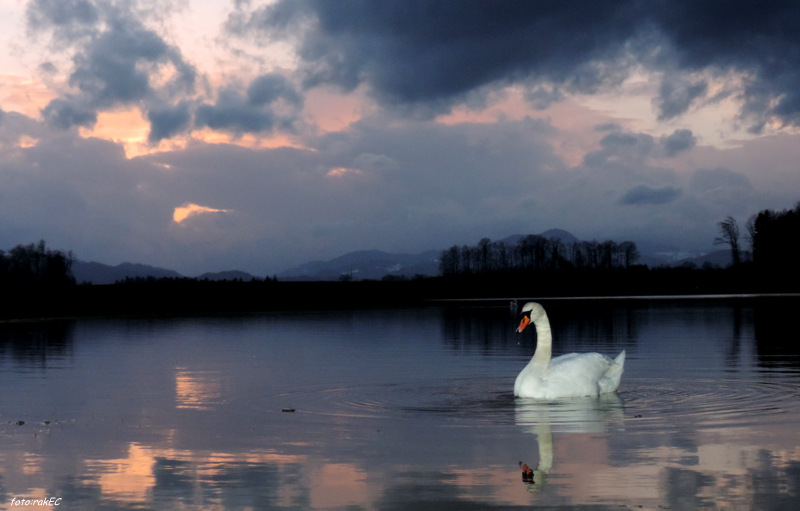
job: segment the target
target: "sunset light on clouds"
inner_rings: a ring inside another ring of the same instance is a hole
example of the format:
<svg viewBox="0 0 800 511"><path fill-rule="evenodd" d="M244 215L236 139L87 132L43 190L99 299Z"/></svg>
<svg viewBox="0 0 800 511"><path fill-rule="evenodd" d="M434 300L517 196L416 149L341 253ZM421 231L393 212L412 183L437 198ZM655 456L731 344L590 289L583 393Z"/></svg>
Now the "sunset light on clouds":
<svg viewBox="0 0 800 511"><path fill-rule="evenodd" d="M232 267L265 276L302 261L333 258L351 250L370 249L412 253L561 227L584 239L631 239L646 250L705 252L711 250L718 222L730 214L743 223L762 208L791 208L800 198L800 80L795 70L800 62L799 7L794 4L618 1L572 3L456 1L219 1L15 0L0 6L0 173L0 249L45 238L50 246L73 251L79 259L115 264L126 260L162 266L190 275ZM190 237L182 223L194 221Z"/></svg>
<svg viewBox="0 0 800 511"><path fill-rule="evenodd" d="M176 223L180 223L192 216L197 215L211 213L224 213L227 211L189 203L184 203L182 206L175 208L173 215L173 219Z"/></svg>

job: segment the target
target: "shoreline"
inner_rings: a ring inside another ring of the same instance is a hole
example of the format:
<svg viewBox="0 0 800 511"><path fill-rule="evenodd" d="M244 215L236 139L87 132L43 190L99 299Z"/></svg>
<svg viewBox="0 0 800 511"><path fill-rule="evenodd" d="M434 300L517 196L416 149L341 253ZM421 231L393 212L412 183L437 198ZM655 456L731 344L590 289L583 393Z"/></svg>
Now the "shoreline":
<svg viewBox="0 0 800 511"><path fill-rule="evenodd" d="M488 305L507 306L515 299L520 305L526 301L567 301L720 300L758 300L800 298L800 292L767 286L726 285L708 285L697 280L687 281L656 282L648 278L634 284L630 279L616 280L617 286L607 286L615 275L597 274L585 279L559 280L552 275L540 277L526 275L519 279L500 276L475 275L465 278L435 278L389 281L299 281L295 282L253 281L249 282L235 281L156 280L108 285L80 285L56 289L36 288L10 290L0 295L0 321L31 320L88 317L145 317L244 314L293 310L333 310L410 307L448 305Z"/></svg>

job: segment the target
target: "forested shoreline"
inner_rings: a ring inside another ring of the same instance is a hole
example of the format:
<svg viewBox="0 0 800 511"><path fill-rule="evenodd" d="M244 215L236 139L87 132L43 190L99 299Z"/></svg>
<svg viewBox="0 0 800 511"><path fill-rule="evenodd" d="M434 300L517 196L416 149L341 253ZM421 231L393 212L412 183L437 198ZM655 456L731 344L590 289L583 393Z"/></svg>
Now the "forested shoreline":
<svg viewBox="0 0 800 511"><path fill-rule="evenodd" d="M591 241L565 241L556 237L547 238L540 235L529 235L519 240L516 244L510 245L502 241L494 242L485 237L475 246L454 246L442 252L440 260L440 273L444 276L487 273L556 271L569 269L586 270L605 270L630 269L640 256L636 243L629 241L618 243L610 239L603 242Z"/></svg>
<svg viewBox="0 0 800 511"><path fill-rule="evenodd" d="M388 278L378 281L294 282L266 278L249 281L212 281L187 278L129 279L110 285L77 285L71 273L72 253L49 249L44 242L18 246L8 252L0 251L0 319L44 318L48 317L241 313L288 309L316 309L415 306L452 300L566 297L780 294L800 293L800 266L796 263L800 245L800 203L790 210L763 210L746 222L746 237L752 250L746 254L741 248L738 224L729 217L719 223L720 237L715 241L731 246L733 265L727 268L690 266L650 268L636 263L640 253L633 242L570 242L533 235L522 238L514 246L482 239L476 246L452 247L441 254L441 276L404 279Z"/></svg>

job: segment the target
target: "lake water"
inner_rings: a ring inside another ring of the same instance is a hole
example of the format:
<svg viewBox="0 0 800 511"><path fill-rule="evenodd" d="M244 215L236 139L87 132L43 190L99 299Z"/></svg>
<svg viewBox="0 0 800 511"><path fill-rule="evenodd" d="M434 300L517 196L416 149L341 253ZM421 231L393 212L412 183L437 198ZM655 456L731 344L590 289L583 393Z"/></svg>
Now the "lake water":
<svg viewBox="0 0 800 511"><path fill-rule="evenodd" d="M796 329L800 302L797 298L693 300L543 300L553 324L555 354L576 351L627 352L626 370L617 395L540 404L512 397L513 380L535 349L535 333L514 334L518 319L505 302L497 306L440 306L418 309L277 313L252 316L155 319L88 319L0 325L0 508L22 509L20 502L51 499L45 509L508 509L534 506L576 509L799 509L800 503L800 346ZM520 462L533 468L533 481L523 477Z"/></svg>

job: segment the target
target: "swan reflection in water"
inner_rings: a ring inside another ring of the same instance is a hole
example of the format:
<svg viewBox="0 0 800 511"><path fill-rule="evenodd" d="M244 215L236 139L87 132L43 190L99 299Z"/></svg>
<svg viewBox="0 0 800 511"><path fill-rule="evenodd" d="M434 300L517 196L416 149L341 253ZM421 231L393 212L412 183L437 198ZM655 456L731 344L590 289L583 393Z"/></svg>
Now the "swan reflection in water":
<svg viewBox="0 0 800 511"><path fill-rule="evenodd" d="M528 486L528 491L537 492L542 490L553 467L553 434L600 433L624 429L624 407L621 399L615 392L591 397L569 398L549 401L521 398L515 399L515 421L517 425L534 434L537 440L539 456L538 464L534 469L521 462L523 480Z"/></svg>

